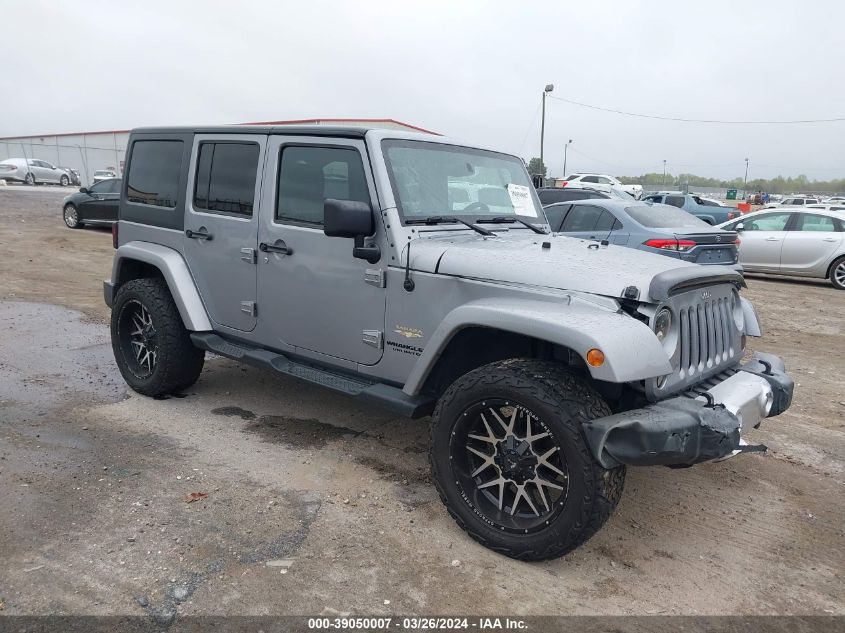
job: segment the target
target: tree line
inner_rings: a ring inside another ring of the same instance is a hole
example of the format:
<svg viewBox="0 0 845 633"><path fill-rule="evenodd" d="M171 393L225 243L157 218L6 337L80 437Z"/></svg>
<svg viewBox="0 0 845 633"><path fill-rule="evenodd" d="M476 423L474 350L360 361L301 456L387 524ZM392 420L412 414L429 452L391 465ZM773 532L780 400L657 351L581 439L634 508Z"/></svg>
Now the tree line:
<svg viewBox="0 0 845 633"><path fill-rule="evenodd" d="M845 191L845 178L825 181L821 180L810 180L806 175L799 175L795 177L757 178L749 179L746 186L743 176L727 180L705 177L692 174L683 173L675 175L667 173L665 177L665 188L676 188L685 186L694 187L708 187L768 192L778 194L801 192L836 193ZM636 177L617 177L623 184L640 184L650 189L659 188L664 188L664 174L660 173L649 173Z"/></svg>
<svg viewBox="0 0 845 633"><path fill-rule="evenodd" d="M658 172L653 172L634 177L616 176L624 184L639 184L648 189L655 189L693 187L707 187L757 191L779 194L799 192L829 193L829 194L845 192L845 178L829 180L811 180L805 175L790 177L779 176L770 179L756 178L748 180L747 186L742 176L727 180L706 177L688 173L674 174ZM547 176L547 168L538 157L534 157L526 164L531 175Z"/></svg>

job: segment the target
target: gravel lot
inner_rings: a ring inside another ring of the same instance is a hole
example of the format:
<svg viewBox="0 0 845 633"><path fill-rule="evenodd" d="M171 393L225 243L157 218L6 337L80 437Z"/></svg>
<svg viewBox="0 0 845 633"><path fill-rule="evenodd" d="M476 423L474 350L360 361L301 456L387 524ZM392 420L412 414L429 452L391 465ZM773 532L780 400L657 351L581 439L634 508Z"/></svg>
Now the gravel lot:
<svg viewBox="0 0 845 633"><path fill-rule="evenodd" d="M685 470L629 469L625 494L613 518L593 540L563 559L533 565L502 558L474 543L458 529L439 502L427 475L427 421L408 422L313 387L215 358L185 397L154 401L127 391L112 361L100 280L109 277L112 251L108 230L67 230L61 220L61 189L0 187L0 562L0 608L6 614L154 614L166 620L176 614L311 614L345 612L360 614L845 614L845 493L845 386L841 377L845 352L845 294L823 283L752 278L746 293L757 305L767 335L752 345L782 355L798 383L793 409L753 432L753 440L769 445L771 452ZM209 495L189 504L184 498L194 491Z"/></svg>

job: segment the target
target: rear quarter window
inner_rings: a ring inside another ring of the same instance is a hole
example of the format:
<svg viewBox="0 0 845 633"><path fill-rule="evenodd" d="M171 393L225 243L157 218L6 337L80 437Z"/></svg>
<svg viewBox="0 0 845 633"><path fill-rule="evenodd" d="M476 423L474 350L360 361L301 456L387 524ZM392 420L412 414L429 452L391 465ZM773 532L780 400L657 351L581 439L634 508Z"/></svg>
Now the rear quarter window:
<svg viewBox="0 0 845 633"><path fill-rule="evenodd" d="M128 160L124 177L120 204L119 219L164 228L180 230L184 228L184 216L186 196L187 167L190 161L190 151L193 145L193 132L174 131L159 134L140 132L131 136L127 153Z"/></svg>
<svg viewBox="0 0 845 633"><path fill-rule="evenodd" d="M127 201L134 203L176 209L177 203L183 147L183 141L140 140L133 143L132 158L127 176Z"/></svg>

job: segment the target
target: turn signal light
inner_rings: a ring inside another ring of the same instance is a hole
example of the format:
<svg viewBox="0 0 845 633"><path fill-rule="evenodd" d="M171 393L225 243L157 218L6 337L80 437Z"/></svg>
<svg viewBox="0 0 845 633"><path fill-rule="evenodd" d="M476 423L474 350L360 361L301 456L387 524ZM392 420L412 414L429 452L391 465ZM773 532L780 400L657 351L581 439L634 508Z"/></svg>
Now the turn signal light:
<svg viewBox="0 0 845 633"><path fill-rule="evenodd" d="M586 356L586 360L588 364L592 367L599 367L603 365L605 360L605 356L603 352L599 349L593 348L588 351Z"/></svg>
<svg viewBox="0 0 845 633"><path fill-rule="evenodd" d="M689 240L665 239L652 239L645 242L645 245L655 248L666 250L670 250L684 252L696 246L696 242Z"/></svg>

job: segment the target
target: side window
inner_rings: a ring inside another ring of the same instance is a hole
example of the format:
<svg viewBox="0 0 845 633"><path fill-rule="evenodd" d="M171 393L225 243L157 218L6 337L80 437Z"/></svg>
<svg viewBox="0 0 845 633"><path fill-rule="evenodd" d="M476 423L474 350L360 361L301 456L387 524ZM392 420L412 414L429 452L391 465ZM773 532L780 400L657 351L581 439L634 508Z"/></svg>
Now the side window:
<svg viewBox="0 0 845 633"><path fill-rule="evenodd" d="M646 201L656 203L660 203L662 199L662 196L656 195L651 195L653 196L648 196L643 200Z"/></svg>
<svg viewBox="0 0 845 633"><path fill-rule="evenodd" d="M106 193L115 194L119 194L121 189L121 179L112 179L108 181L109 185L105 192Z"/></svg>
<svg viewBox="0 0 845 633"><path fill-rule="evenodd" d="M202 142L199 147L194 195L194 207L204 210L248 216L252 216L259 154L259 146L254 143L222 142Z"/></svg>
<svg viewBox="0 0 845 633"><path fill-rule="evenodd" d="M834 219L830 217L812 214L801 213L798 218L794 230L799 231L832 232L837 230Z"/></svg>
<svg viewBox="0 0 845 633"><path fill-rule="evenodd" d="M89 187L88 188L89 193L101 194L110 193L110 181L105 180L96 183Z"/></svg>
<svg viewBox="0 0 845 633"><path fill-rule="evenodd" d="M603 210L596 223L594 230L599 231L609 231L614 228L616 228L614 225L618 223L616 219L611 213L606 210Z"/></svg>
<svg viewBox="0 0 845 633"><path fill-rule="evenodd" d="M319 226L323 224L324 201L328 198L357 201L371 203L361 156L356 149L310 146L287 146L282 148L278 181L275 220L279 222L301 223Z"/></svg>
<svg viewBox="0 0 845 633"><path fill-rule="evenodd" d="M613 184L611 180L605 177L601 176L597 177L597 182L601 183L602 184Z"/></svg>
<svg viewBox="0 0 845 633"><path fill-rule="evenodd" d="M544 209L552 231L555 232L559 231L564 218L571 205L567 204L555 204Z"/></svg>
<svg viewBox="0 0 845 633"><path fill-rule="evenodd" d="M777 214L768 214L744 220L744 230L749 231L783 231L790 217L790 213L781 213Z"/></svg>
<svg viewBox="0 0 845 633"><path fill-rule="evenodd" d="M593 183L598 183L599 179L595 176L585 176L580 179L584 182Z"/></svg>
<svg viewBox="0 0 845 633"><path fill-rule="evenodd" d="M561 232L580 232L593 230L604 210L600 207L589 205L574 205L564 221Z"/></svg>
<svg viewBox="0 0 845 633"><path fill-rule="evenodd" d="M176 208L183 145L182 141L139 140L133 143L128 175L127 200L131 202L170 208Z"/></svg>
<svg viewBox="0 0 845 633"><path fill-rule="evenodd" d="M669 195L671 196L666 196L665 200L665 204L667 204L679 208L683 208L686 199L682 196L673 196Z"/></svg>

